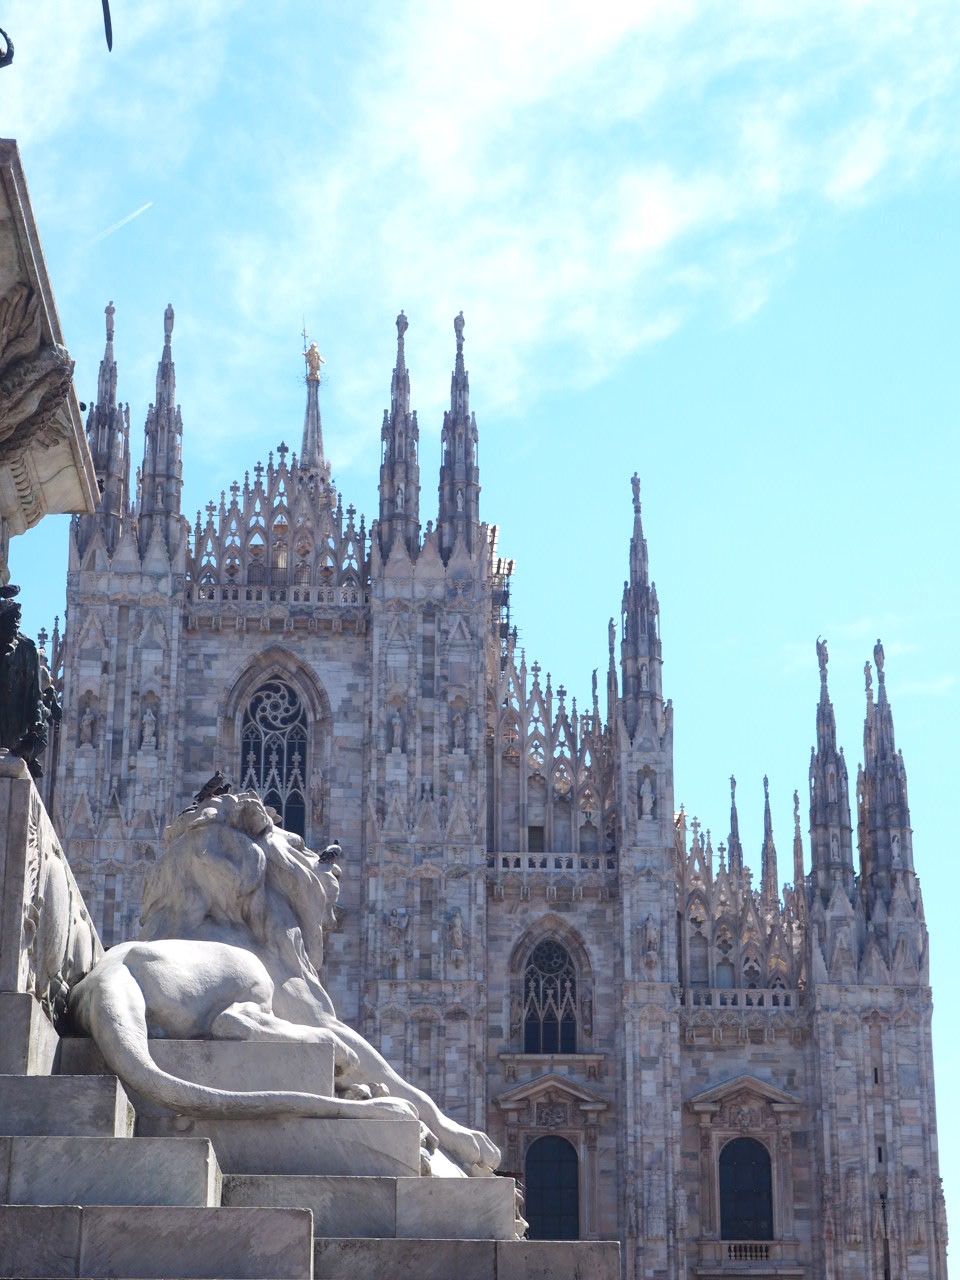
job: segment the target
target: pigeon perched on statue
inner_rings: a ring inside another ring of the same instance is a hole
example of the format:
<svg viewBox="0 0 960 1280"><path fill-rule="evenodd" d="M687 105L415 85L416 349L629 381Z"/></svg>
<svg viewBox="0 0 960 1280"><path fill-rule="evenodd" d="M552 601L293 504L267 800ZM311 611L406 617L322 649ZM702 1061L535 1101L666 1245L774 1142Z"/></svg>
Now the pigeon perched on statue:
<svg viewBox="0 0 960 1280"><path fill-rule="evenodd" d="M343 851L338 838L336 838L319 854L319 861L324 864L335 863L342 855Z"/></svg>
<svg viewBox="0 0 960 1280"><path fill-rule="evenodd" d="M197 805L203 804L208 799L229 793L231 786L225 779L221 770L217 769L214 774L200 789L194 798Z"/></svg>

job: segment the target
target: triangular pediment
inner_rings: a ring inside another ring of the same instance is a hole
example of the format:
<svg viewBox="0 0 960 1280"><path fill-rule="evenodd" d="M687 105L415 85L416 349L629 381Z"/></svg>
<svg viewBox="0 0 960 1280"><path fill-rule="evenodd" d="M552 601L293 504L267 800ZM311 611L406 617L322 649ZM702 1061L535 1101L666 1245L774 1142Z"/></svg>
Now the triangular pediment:
<svg viewBox="0 0 960 1280"><path fill-rule="evenodd" d="M575 1102L577 1106L593 1109L607 1109L610 1105L610 1099L587 1088L580 1082L555 1072L550 1072L531 1081L526 1082L498 1096L495 1100L498 1106L506 1110L513 1110L526 1103L543 1099L548 1093Z"/></svg>
<svg viewBox="0 0 960 1280"><path fill-rule="evenodd" d="M696 1111L711 1111L717 1108L726 1100L738 1094L749 1094L776 1107L799 1108L802 1101L797 1097L749 1074L742 1074L734 1078L690 1098L687 1103Z"/></svg>

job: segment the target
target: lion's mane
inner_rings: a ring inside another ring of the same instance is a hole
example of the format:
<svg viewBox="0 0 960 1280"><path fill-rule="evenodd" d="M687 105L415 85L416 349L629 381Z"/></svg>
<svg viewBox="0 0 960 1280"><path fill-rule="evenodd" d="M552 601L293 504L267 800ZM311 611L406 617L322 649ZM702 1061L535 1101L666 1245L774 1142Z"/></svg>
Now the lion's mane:
<svg viewBox="0 0 960 1280"><path fill-rule="evenodd" d="M322 963L324 927L332 923L338 883L300 839L277 826L254 791L215 797L180 815L163 832L165 852L146 877L142 902L140 940L180 939L227 942L257 953L271 974L283 1006L282 1016L299 1023L314 1023L314 1013L333 1013L332 1005L317 976Z"/></svg>

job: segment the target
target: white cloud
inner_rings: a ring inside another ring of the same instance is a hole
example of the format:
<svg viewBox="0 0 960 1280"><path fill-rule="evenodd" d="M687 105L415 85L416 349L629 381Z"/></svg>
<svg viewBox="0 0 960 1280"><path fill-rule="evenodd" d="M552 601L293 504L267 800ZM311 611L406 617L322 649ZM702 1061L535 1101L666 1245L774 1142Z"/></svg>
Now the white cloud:
<svg viewBox="0 0 960 1280"><path fill-rule="evenodd" d="M827 202L852 203L908 177L921 155L934 162L954 145L951 109L957 106L958 60L943 41L959 24L946 10L870 5L813 4L800 11L748 3L722 10L710 5L524 6L460 9L454 22L445 8L423 4L379 23L368 58L357 68L354 124L316 177L302 178L293 194L292 216L324 250L322 286L329 296L367 297L359 306L404 305L413 320L465 306L472 363L497 373L484 381L486 403L521 404L533 385L558 378L558 367L539 368L535 353L547 341L567 345L572 355L560 377L580 382L601 377L634 346L671 332L689 310L691 288L720 287L733 319L744 320L763 305L798 234ZM444 385L450 338L436 344L431 333L418 374L426 386ZM277 312L287 311L303 279L281 270L296 283L270 299Z"/></svg>

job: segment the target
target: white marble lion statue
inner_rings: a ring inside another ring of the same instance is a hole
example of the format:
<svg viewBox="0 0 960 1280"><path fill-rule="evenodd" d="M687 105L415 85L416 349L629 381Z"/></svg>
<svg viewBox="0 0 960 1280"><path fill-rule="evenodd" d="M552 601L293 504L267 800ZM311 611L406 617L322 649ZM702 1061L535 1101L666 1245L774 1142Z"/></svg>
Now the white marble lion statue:
<svg viewBox="0 0 960 1280"><path fill-rule="evenodd" d="M184 1115L233 1117L290 1114L319 1117L420 1118L454 1166L473 1177L492 1174L501 1153L484 1133L465 1128L444 1114L430 1097L404 1080L360 1034L339 1020L319 977L325 928L333 925L341 869L324 866L302 839L277 826L255 792L213 797L181 815L164 831L165 854L148 875L144 891L139 940L114 947L70 993L70 1009L76 1028L92 1037L110 1069L139 1094ZM158 1068L148 1053L148 1038L330 1042L335 1050L336 1096L280 1091L245 1092L217 1090L178 1078Z"/></svg>

